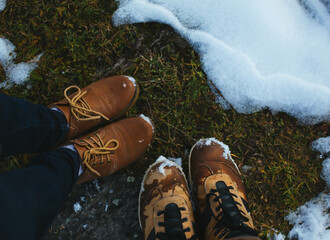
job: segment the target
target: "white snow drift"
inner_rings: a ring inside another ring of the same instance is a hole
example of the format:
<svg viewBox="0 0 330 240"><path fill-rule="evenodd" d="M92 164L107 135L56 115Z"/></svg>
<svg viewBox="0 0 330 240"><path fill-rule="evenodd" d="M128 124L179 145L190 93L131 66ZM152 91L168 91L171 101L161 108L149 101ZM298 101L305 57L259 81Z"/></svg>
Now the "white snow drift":
<svg viewBox="0 0 330 240"><path fill-rule="evenodd" d="M225 98L239 113L250 113L268 107L274 111L284 111L306 123L314 123L330 119L330 56L329 15L324 4L316 0L312 1L302 0L306 7L302 7L298 1L276 0L265 1L261 0L238 1L226 0L215 1L211 0L121 0L119 4L119 8L113 16L114 25L142 22L158 22L170 25L184 38L188 40L201 57L203 68L209 79L221 92ZM224 100L218 99L224 107Z"/></svg>

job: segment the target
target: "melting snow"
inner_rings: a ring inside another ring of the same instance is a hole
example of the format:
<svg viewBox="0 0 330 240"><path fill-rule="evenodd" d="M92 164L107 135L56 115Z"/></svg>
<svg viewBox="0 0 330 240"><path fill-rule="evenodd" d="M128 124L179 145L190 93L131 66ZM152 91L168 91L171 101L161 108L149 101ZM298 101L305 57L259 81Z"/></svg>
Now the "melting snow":
<svg viewBox="0 0 330 240"><path fill-rule="evenodd" d="M0 11L3 11L6 5L6 0L0 0Z"/></svg>
<svg viewBox="0 0 330 240"><path fill-rule="evenodd" d="M290 239L295 237L301 240L315 239L326 240L330 239L330 218L329 214L330 206L330 194L326 190L317 197L306 203L300 207L294 212L287 216L286 219L295 226L292 229L289 234ZM330 154L330 137L325 138L321 138L313 142L312 145L313 150L318 151L325 155ZM321 176L326 182L329 189L330 185L330 157L329 157L323 161L323 170Z"/></svg>
<svg viewBox="0 0 330 240"><path fill-rule="evenodd" d="M281 233L277 233L279 232L277 230L274 235L270 237L269 236L269 240L285 240L285 236Z"/></svg>
<svg viewBox="0 0 330 240"><path fill-rule="evenodd" d="M314 123L330 119L330 66L330 40L329 15L324 4L317 0L304 0L298 1L276 0L267 1L259 0L242 1L222 0L218 1L208 0L196 0L192 2L188 0L120 0L118 9L113 16L114 25L143 22L158 22L170 25L184 38L189 41L195 50L200 54L203 68L212 84L219 89L227 101L238 111L242 113L251 113L268 107L274 111L284 111L306 123ZM299 2L304 3L304 8Z"/></svg>
<svg viewBox="0 0 330 240"><path fill-rule="evenodd" d="M105 208L105 212L107 212L109 205L108 207L108 203L106 203Z"/></svg>
<svg viewBox="0 0 330 240"><path fill-rule="evenodd" d="M182 170L180 166L176 163L172 161L171 161L163 156L161 156L155 161L158 162L162 162L158 169L158 170L161 174L165 175L165 167L169 167L174 166L180 169L181 170Z"/></svg>
<svg viewBox="0 0 330 240"><path fill-rule="evenodd" d="M74 204L73 207L74 210L77 214L80 210L81 211L82 208L80 204L78 202Z"/></svg>
<svg viewBox="0 0 330 240"><path fill-rule="evenodd" d="M326 240L330 239L330 219L329 215L330 203L330 194L321 193L319 196L306 203L302 206L298 208L296 212L289 214L286 218L290 223L294 225L288 236L291 238L297 238L300 240L309 240L313 239Z"/></svg>
<svg viewBox="0 0 330 240"><path fill-rule="evenodd" d="M320 138L313 142L312 145L313 150L321 152L324 155L329 155L330 153L330 136L325 138ZM330 156L326 158L323 163L323 168L321 176L326 182L328 187L330 187Z"/></svg>
<svg viewBox="0 0 330 240"><path fill-rule="evenodd" d="M313 150L318 151L324 154L330 154L330 137L326 137L324 138L320 138L313 142L312 145Z"/></svg>
<svg viewBox="0 0 330 240"><path fill-rule="evenodd" d="M24 84L29 77L31 72L38 66L37 62L40 60L41 54L37 56L33 59L27 63L23 63L15 64L14 61L16 57L15 46L7 39L0 37L0 63L5 71L6 72L7 80L1 83L0 82L0 87L6 88L10 88L15 84L19 85ZM5 8L6 1L0 0L0 12Z"/></svg>
<svg viewBox="0 0 330 240"><path fill-rule="evenodd" d="M133 77L129 76L124 76L127 77L134 85L135 87L136 85L136 81ZM124 85L124 87L125 87L125 86Z"/></svg>
<svg viewBox="0 0 330 240"><path fill-rule="evenodd" d="M181 167L182 167L182 158L174 158L168 157L168 159L174 162Z"/></svg>
<svg viewBox="0 0 330 240"><path fill-rule="evenodd" d="M98 192L100 192L101 189L100 188L98 179L97 179L93 181L94 185Z"/></svg>

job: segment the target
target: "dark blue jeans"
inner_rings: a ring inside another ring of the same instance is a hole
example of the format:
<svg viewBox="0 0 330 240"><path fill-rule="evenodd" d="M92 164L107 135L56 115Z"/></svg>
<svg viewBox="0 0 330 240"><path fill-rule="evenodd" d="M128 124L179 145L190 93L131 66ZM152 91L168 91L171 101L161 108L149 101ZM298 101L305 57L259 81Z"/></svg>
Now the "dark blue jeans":
<svg viewBox="0 0 330 240"><path fill-rule="evenodd" d="M32 163L28 167L0 174L0 239L4 239L8 240L15 239L40 239L49 227L72 189L77 179L80 163L80 158L78 153L62 147L52 151L49 151L63 140L66 135L68 130L67 121L63 115L44 106L31 103L24 100L8 96L0 93L0 160L12 154L27 153L42 153L30 162Z"/></svg>

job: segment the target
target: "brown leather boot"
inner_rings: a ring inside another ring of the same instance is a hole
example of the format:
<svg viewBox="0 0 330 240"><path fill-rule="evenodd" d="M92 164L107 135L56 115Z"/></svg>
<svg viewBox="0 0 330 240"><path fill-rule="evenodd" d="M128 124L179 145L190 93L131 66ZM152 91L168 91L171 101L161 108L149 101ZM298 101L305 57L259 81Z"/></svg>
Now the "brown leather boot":
<svg viewBox="0 0 330 240"><path fill-rule="evenodd" d="M138 97L139 89L133 77L119 76L115 76L102 79L89 85L82 89L76 86L71 86L65 89L64 93L65 99L51 105L50 107L56 107L64 113L69 125L69 131L65 140L75 138L85 133L89 130L97 126L101 126L119 117L127 111L134 104ZM69 96L69 92L75 92Z"/></svg>
<svg viewBox="0 0 330 240"><path fill-rule="evenodd" d="M167 239L176 240L193 240L197 239L195 232L195 223L193 213L192 205L186 181L185 176L180 166L173 162L163 157L159 157L157 161L149 167L142 182L139 200L139 217L140 225L143 231L146 240L163 240Z"/></svg>
<svg viewBox="0 0 330 240"><path fill-rule="evenodd" d="M145 151L151 143L154 133L153 126L150 120L142 115L139 117L125 119L108 125L82 137L71 141L78 152L81 158L84 171L79 177L77 183L80 183L93 180L97 178L109 175L127 166L139 158Z"/></svg>
<svg viewBox="0 0 330 240"><path fill-rule="evenodd" d="M211 240L216 239L228 239L234 237L253 237L248 239L260 239L254 236L258 235L254 228L253 222L250 215L243 183L237 166L230 156L230 152L228 146L213 138L208 139L202 139L193 146L190 153L189 162L189 168L190 180L196 196L204 232L205 239Z"/></svg>

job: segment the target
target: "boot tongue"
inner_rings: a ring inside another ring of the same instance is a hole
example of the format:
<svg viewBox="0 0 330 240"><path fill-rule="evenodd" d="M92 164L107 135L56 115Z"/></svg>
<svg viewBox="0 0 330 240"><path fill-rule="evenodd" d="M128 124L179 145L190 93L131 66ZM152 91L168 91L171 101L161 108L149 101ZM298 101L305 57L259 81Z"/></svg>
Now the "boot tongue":
<svg viewBox="0 0 330 240"><path fill-rule="evenodd" d="M186 238L184 233L182 224L181 219L181 213L179 208L176 204L172 203L168 204L165 208L164 218L165 226L165 233L167 238L173 240L185 240Z"/></svg>

